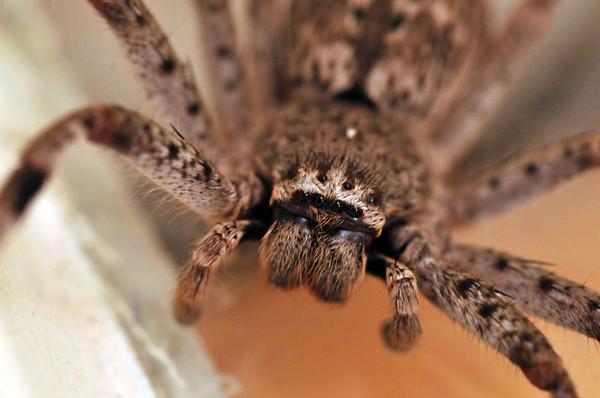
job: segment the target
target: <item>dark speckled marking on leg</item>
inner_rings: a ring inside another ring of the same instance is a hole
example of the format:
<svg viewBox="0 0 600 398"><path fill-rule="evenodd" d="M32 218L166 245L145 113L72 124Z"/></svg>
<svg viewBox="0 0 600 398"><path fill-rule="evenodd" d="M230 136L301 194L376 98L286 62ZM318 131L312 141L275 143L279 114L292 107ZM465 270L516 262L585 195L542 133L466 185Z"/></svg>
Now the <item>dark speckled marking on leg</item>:
<svg viewBox="0 0 600 398"><path fill-rule="evenodd" d="M36 194L42 187L47 177L47 173L45 171L30 165L26 164L19 169L14 173L6 184L7 187L10 187L10 195L12 199L12 207L15 215L21 215Z"/></svg>

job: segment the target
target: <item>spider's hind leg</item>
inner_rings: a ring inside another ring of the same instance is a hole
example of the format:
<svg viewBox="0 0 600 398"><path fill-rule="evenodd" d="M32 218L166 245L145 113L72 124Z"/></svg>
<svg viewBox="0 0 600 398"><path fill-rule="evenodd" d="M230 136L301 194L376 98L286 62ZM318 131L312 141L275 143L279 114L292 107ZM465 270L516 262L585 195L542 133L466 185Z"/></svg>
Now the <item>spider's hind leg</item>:
<svg viewBox="0 0 600 398"><path fill-rule="evenodd" d="M501 33L492 39L491 43L482 50L477 67L469 77L470 82L460 95L453 99L451 106L432 124L429 133L433 153L432 160L439 173L448 173L480 137L487 122L505 97L513 82L525 65L532 48L546 30L553 11L560 0L521 0L516 10Z"/></svg>
<svg viewBox="0 0 600 398"><path fill-rule="evenodd" d="M514 298L515 305L525 311L565 327L579 332L600 341L600 294L582 285L574 283L551 272L543 265L537 262L525 260L508 254L488 249L465 245L456 245L446 254L446 258L457 268L481 277L496 288Z"/></svg>
<svg viewBox="0 0 600 398"><path fill-rule="evenodd" d="M530 152L512 159L502 167L492 171L479 180L455 190L447 199L447 221L454 225L466 224L492 214L500 213L519 203L548 191L560 184L592 168L600 166L600 133L586 133L565 139L561 142L549 145L539 150Z"/></svg>

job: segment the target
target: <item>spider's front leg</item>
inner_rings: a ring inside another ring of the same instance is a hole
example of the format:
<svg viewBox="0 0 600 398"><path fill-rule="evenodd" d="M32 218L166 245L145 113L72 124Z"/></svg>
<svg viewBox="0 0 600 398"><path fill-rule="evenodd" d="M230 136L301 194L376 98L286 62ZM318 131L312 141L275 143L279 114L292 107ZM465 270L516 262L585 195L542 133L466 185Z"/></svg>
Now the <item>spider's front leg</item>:
<svg viewBox="0 0 600 398"><path fill-rule="evenodd" d="M216 150L219 141L209 116L200 98L190 66L180 60L162 29L141 0L88 0L91 5L96 8L118 38L143 86L147 95L159 111L165 125L169 123L176 125L183 135L193 143L202 147L207 157L218 165L221 158L220 153Z"/></svg>
<svg viewBox="0 0 600 398"><path fill-rule="evenodd" d="M465 245L454 245L445 256L452 265L466 272L479 276L498 289L514 298L515 305L527 312L563 326L577 331L600 341L600 294L580 284L577 284L551 272L544 265L534 261L530 261L493 250Z"/></svg>
<svg viewBox="0 0 600 398"><path fill-rule="evenodd" d="M553 393L553 397L572 398L577 396L574 386L559 357L544 336L534 325L497 291L489 287L483 282L467 274L446 266L441 259L441 251L442 243L437 242L436 236L427 227L411 226L392 228L387 234L392 247L398 250L399 259L410 267L415 274L420 289L429 300L457 322L507 357L520 368L533 385Z"/></svg>
<svg viewBox="0 0 600 398"><path fill-rule="evenodd" d="M502 167L489 173L479 180L451 192L447 199L447 221L454 225L466 224L486 216L505 211L514 205L545 192L591 168L600 166L600 133L588 133L568 138L561 143L550 145L545 148L517 157Z"/></svg>
<svg viewBox="0 0 600 398"><path fill-rule="evenodd" d="M57 159L67 146L79 137L93 143L113 150L131 163L140 171L193 210L206 217L217 219L230 219L239 217L253 204L252 189L247 182L234 183L228 180L188 142L174 132L166 130L141 115L118 106L99 105L81 109L66 116L46 129L27 146L21 156L20 163L0 191L0 240L19 218L55 168Z"/></svg>
<svg viewBox="0 0 600 398"><path fill-rule="evenodd" d="M390 300L394 309L394 314L392 319L385 322L382 329L383 338L387 346L396 351L405 351L411 348L416 342L422 333L421 325L417 315L418 303L416 278L412 272L404 265L388 257L382 255L378 255L369 258L367 268L368 272L380 277L385 280L388 289Z"/></svg>
<svg viewBox="0 0 600 398"><path fill-rule="evenodd" d="M189 260L180 272L174 298L174 311L179 323L190 323L196 320L200 314L201 307L210 273L214 272L239 244L244 236L260 230L262 226L261 222L250 220L240 220L221 223L214 226L196 245Z"/></svg>

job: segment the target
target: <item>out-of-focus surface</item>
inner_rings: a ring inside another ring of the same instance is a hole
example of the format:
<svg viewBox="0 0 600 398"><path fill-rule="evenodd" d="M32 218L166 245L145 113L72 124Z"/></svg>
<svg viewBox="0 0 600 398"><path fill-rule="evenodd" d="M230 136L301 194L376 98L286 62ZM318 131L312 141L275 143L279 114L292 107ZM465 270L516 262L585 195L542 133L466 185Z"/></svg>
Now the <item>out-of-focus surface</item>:
<svg viewBox="0 0 600 398"><path fill-rule="evenodd" d="M424 337L411 352L402 355L391 353L384 348L379 335L380 324L390 313L385 290L380 282L368 278L354 297L344 307L321 304L303 292L281 292L263 283L257 274L255 246L249 245L212 282L212 289L200 329L219 369L236 377L241 383L242 397L373 397L411 396L426 397L542 397L547 396L530 386L521 373L506 360L467 334L424 300L420 312L424 330ZM593 0L562 1L549 36L535 52L529 67L490 127L488 136L471 157L473 164L491 164L521 145L535 146L554 137L600 127L600 2ZM600 170L588 174L535 201L505 215L459 232L458 239L510 251L516 254L556 264L555 271L600 291ZM150 109L128 68L113 37L83 1L53 0L46 7L63 32L62 42L68 54L68 61L93 100L118 102L143 112ZM561 355L583 397L596 397L600 388L600 352L597 344L582 336L542 322L538 323ZM182 55L198 60L191 1L166 2L147 0ZM180 234L185 248L195 236ZM516 1L501 2L507 10ZM477 167L471 167L473 175L480 172ZM194 228L180 226L192 232Z"/></svg>
<svg viewBox="0 0 600 398"><path fill-rule="evenodd" d="M379 333L381 322L390 315L385 286L369 277L358 292L346 305L338 307L322 304L304 292L281 292L263 282L252 264L242 271L226 269L213 282L213 295L201 324L201 331L220 369L239 377L245 397L461 397L547 397L546 393L533 388L517 368L456 325L423 299L420 311L424 334L419 344L407 354L390 353L383 345ZM535 146L561 136L600 126L600 3L594 0L563 1L549 35L533 55L530 64L489 129L488 135L466 164L471 166L467 174L480 175L479 165L493 164L521 145ZM524 257L544 260L556 264L554 271L600 291L600 171L593 171L551 193L505 215L461 231L457 239L510 251ZM539 320L540 326L562 357L582 397L597 397L600 390L600 352L598 342ZM236 261L254 264L252 247Z"/></svg>
<svg viewBox="0 0 600 398"><path fill-rule="evenodd" d="M531 386L517 368L473 337L467 334L423 299L420 311L424 334L418 345L407 354L394 354L384 347L379 334L380 323L390 314L385 288L381 282L368 278L353 298L343 306L324 305L303 292L285 292L277 290L260 280L253 265L242 270L226 270L213 280L213 292L201 325L202 335L219 368L238 377L246 397L445 397L449 398L484 397L544 397L548 396ZM598 206L600 191L600 174L591 173L553 194L504 216L459 233L461 240L508 250L527 258L541 259L554 263L556 272L596 289L600 289L600 214ZM579 390L582 398L597 398L600 385L600 350L597 342L539 320L540 326L563 359ZM251 263L252 247L241 256Z"/></svg>
<svg viewBox="0 0 600 398"><path fill-rule="evenodd" d="M53 180L30 207L25 218L2 243L0 257L0 396L14 398L43 397L221 397L221 382L195 333L176 324L167 298L175 280L175 267L149 224L132 202L122 180L112 167L111 160L80 144L69 152ZM26 140L62 113L82 104L85 96L73 81L68 64L61 56L61 49L54 26L45 16L39 2L32 0L24 2L10 0L0 3L0 182L11 171Z"/></svg>

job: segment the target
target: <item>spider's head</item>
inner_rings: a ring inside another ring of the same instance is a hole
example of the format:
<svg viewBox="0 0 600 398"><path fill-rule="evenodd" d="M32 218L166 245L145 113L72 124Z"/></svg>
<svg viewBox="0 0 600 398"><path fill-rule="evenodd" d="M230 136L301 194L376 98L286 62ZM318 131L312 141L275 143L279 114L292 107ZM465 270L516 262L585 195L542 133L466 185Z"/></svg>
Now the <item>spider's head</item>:
<svg viewBox="0 0 600 398"><path fill-rule="evenodd" d="M327 301L344 301L364 275L366 260L366 251L381 231L385 222L385 217L373 192L357 182L350 182L342 173L332 169L328 173L299 169L294 177L274 185L271 201L274 216L272 225L262 240L260 248L260 262L268 280L278 286L289 288L306 285L320 298Z"/></svg>

